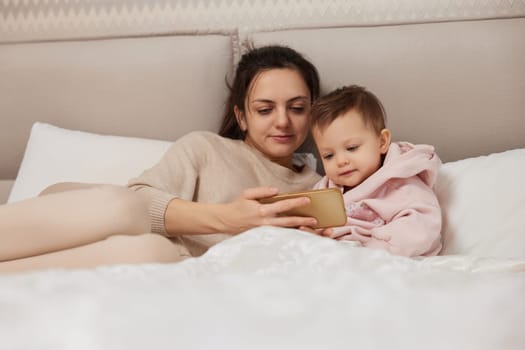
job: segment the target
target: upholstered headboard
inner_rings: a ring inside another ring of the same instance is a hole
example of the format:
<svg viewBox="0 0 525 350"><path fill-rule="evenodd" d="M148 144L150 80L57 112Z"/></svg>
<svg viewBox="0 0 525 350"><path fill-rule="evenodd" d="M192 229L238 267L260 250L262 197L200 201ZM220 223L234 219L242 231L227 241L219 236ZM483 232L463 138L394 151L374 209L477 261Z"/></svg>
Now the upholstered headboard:
<svg viewBox="0 0 525 350"><path fill-rule="evenodd" d="M259 45L270 43L288 44L310 58L319 67L324 91L343 85L353 83L367 86L384 101L394 139L434 144L445 162L525 146L525 2L521 1L377 1L287 1L273 0L261 2L212 0L206 1L175 0L49 1L0 1L0 181L0 191L7 192L10 180L15 179L32 124L36 121L48 122L62 127L100 133L172 140L193 129L217 130L227 90L225 83L247 40Z"/></svg>

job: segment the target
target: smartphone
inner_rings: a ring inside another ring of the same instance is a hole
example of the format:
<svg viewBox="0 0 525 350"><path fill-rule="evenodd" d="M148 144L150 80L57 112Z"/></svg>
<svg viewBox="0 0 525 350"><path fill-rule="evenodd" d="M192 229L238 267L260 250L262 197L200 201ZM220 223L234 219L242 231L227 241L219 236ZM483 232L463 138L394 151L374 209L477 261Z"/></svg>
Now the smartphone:
<svg viewBox="0 0 525 350"><path fill-rule="evenodd" d="M318 224L313 228L323 228L341 226L345 225L347 219L342 195L339 189L333 188L328 189L323 189L279 194L274 196L259 199L259 202L264 204L273 203L280 200L301 197L310 197L310 203L306 205L294 208L280 214L283 216L296 216L313 217L317 219Z"/></svg>

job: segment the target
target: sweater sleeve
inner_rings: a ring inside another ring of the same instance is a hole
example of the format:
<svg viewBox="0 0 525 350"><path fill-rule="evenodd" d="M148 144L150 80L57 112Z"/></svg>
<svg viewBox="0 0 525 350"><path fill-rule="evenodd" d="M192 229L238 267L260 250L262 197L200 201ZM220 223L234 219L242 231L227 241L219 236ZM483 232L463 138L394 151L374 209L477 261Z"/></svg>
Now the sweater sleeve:
<svg viewBox="0 0 525 350"><path fill-rule="evenodd" d="M441 211L437 198L431 188L418 179L412 180L388 194L382 200L394 204L386 209L390 211L386 224L372 229L370 239L362 244L367 247L387 250L394 254L406 256L429 256L438 254L441 249ZM380 214L384 218L384 213Z"/></svg>
<svg viewBox="0 0 525 350"><path fill-rule="evenodd" d="M128 183L128 187L145 197L148 202L150 219L153 232L157 233L166 234L164 221L166 209L170 201L175 198L180 198L188 200L192 200L196 191L201 161L200 157L206 154L206 152L194 152L193 149L201 149L199 133L190 133L176 141L166 152L159 162L151 168L144 171L140 176L131 179ZM195 147L198 142L200 147Z"/></svg>

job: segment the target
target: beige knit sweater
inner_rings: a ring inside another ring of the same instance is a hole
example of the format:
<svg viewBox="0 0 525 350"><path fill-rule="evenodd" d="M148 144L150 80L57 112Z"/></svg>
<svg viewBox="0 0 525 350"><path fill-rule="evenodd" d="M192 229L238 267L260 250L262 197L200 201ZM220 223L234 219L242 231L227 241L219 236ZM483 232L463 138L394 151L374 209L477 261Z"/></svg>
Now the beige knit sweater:
<svg viewBox="0 0 525 350"><path fill-rule="evenodd" d="M254 148L247 145L242 141L225 138L210 132L198 131L186 135L177 140L168 150L159 163L136 178L130 180L128 186L147 197L150 204L150 212L153 232L165 234L164 217L167 205L171 199L178 198L200 202L215 203L229 202L238 197L245 188L261 186L276 186L281 193L309 189L321 178L316 172L305 166L302 171L298 173L271 161ZM231 236L223 234L193 235L183 236L182 240L193 255L199 255L212 245Z"/></svg>

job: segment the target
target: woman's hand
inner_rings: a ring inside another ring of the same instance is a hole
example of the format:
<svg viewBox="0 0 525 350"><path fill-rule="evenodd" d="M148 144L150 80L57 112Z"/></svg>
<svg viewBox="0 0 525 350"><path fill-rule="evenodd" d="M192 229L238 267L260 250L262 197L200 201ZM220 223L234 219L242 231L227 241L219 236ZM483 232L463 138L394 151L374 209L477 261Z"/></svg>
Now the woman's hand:
<svg viewBox="0 0 525 350"><path fill-rule="evenodd" d="M260 204L258 199L275 195L279 192L276 188L268 187L258 187L245 190L240 197L230 203L215 204L189 201L176 198L169 202L165 215L165 227L166 235L170 236L200 234L223 233L236 234L261 225L269 225L287 227L316 226L316 218L293 216L279 216L279 214L293 208L308 204L310 200L308 197L303 197L283 200L269 204Z"/></svg>
<svg viewBox="0 0 525 350"><path fill-rule="evenodd" d="M276 188L268 187L258 187L245 190L239 198L232 202L225 204L225 210L220 217L225 229L224 232L235 233L239 233L254 227L264 225L270 225L284 227L316 226L316 219L312 218L296 216L280 216L279 214L296 207L308 204L311 200L307 197L302 197L283 200L268 204L263 204L259 203L258 199L275 195L279 192Z"/></svg>

